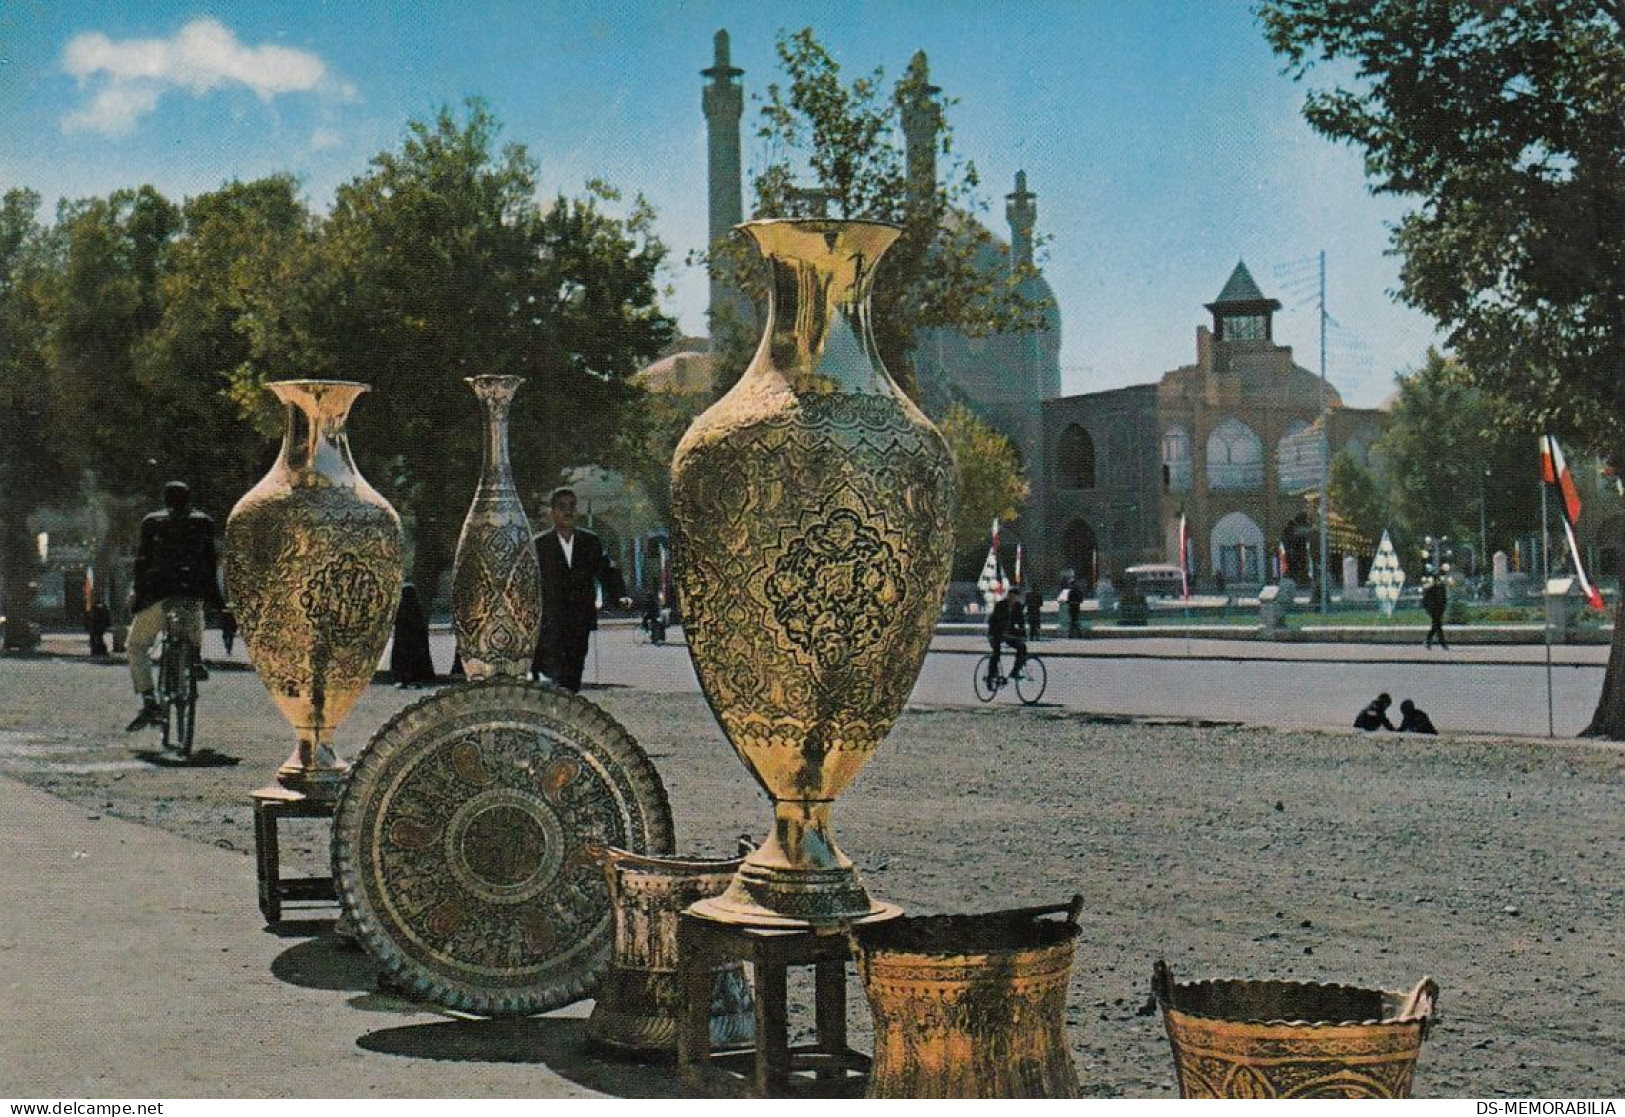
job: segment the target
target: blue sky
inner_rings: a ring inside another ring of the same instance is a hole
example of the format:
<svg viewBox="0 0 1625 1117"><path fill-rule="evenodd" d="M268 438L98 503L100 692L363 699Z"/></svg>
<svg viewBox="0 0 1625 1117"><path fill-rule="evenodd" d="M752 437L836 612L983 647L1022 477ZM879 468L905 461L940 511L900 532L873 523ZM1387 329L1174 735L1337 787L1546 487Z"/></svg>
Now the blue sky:
<svg viewBox="0 0 1625 1117"><path fill-rule="evenodd" d="M1402 212L1399 201L1368 196L1358 154L1315 137L1298 115L1305 89L1281 75L1244 0L1150 0L847 2L599 0L592 2L281 0L277 3L5 0L0 6L0 185L35 188L50 202L150 182L174 198L280 170L299 174L311 204L325 209L339 183L364 172L369 156L398 144L406 121L476 94L487 98L510 139L524 143L540 163L544 191L575 193L597 176L652 200L672 256L670 309L689 333L704 333L705 277L681 261L705 241L705 133L698 71L709 64L713 31L728 28L747 94L745 164L761 163L751 98L777 77L774 35L811 24L850 76L880 67L895 79L916 49L928 52L934 81L959 102L948 111L960 153L978 166L993 228L1004 232L1003 199L1020 169L1038 196L1039 230L1051 237L1044 265L1063 314L1063 390L1072 393L1147 381L1194 358L1194 331L1237 260L1244 258L1263 289L1286 304L1276 331L1307 368L1319 368L1312 260L1327 251L1332 380L1350 404L1374 405L1392 390L1392 372L1417 365L1436 334L1427 320L1392 301L1398 262L1386 256L1387 226Z"/></svg>

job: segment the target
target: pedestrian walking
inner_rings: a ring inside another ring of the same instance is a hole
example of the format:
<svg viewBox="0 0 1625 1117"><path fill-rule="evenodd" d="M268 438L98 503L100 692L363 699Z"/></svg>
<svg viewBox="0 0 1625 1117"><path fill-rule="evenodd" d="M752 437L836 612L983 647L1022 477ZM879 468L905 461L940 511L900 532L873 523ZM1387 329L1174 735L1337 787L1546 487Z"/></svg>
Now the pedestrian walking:
<svg viewBox="0 0 1625 1117"><path fill-rule="evenodd" d="M602 587L605 601L616 599L623 608L631 608L613 563L606 566L602 545L595 533L575 526L577 499L572 489L559 488L551 495L549 508L553 529L537 535L534 540L541 571L542 625L532 667L533 674L544 675L562 688L579 693L591 633L597 628L598 589Z"/></svg>
<svg viewBox="0 0 1625 1117"><path fill-rule="evenodd" d="M90 654L95 657L105 657L109 654L106 638L111 626L111 611L105 599L98 599L91 606L87 620L89 632L89 646Z"/></svg>
<svg viewBox="0 0 1625 1117"><path fill-rule="evenodd" d="M1068 636L1076 638L1082 637L1083 633L1081 627L1080 619L1081 605L1084 598L1084 592L1081 580L1075 576L1069 583L1065 593L1065 598L1068 617Z"/></svg>
<svg viewBox="0 0 1625 1117"><path fill-rule="evenodd" d="M1031 590L1026 594L1026 624L1029 641L1038 641L1041 637L1042 613L1043 598L1041 593Z"/></svg>
<svg viewBox="0 0 1625 1117"><path fill-rule="evenodd" d="M1435 578L1423 589L1421 597L1423 606L1430 619L1430 628L1425 640L1425 646L1430 649L1436 636L1443 650L1449 650L1442 626L1448 603L1448 591L1442 578Z"/></svg>
<svg viewBox="0 0 1625 1117"><path fill-rule="evenodd" d="M232 609L228 608L222 611L220 618L220 630L224 647L228 655L232 654L238 630L238 622Z"/></svg>

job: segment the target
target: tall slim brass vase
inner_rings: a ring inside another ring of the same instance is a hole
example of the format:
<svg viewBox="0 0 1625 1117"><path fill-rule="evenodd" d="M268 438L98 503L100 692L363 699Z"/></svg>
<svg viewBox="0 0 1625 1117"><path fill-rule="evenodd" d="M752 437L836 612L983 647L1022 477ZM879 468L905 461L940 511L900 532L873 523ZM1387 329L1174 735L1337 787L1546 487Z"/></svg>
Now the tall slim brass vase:
<svg viewBox="0 0 1625 1117"><path fill-rule="evenodd" d="M371 681L390 634L403 580L403 539L398 515L358 472L351 455L345 426L352 403L369 386L346 381L294 380L266 385L285 406L284 436L279 456L265 477L237 502L227 522L224 539L226 597L232 602L250 658L277 707L297 732L297 746L276 775L280 785L313 798L336 797L349 766L332 747L332 734Z"/></svg>
<svg viewBox="0 0 1625 1117"><path fill-rule="evenodd" d="M486 428L480 481L462 528L456 552L452 591L453 622L463 663L470 680L498 675L521 678L527 674L540 630L540 572L528 520L513 482L508 446L508 409L524 378L508 376L481 376L466 379L485 409Z"/></svg>
<svg viewBox="0 0 1625 1117"><path fill-rule="evenodd" d="M830 808L885 738L907 699L923 662L946 589L953 537L954 473L943 437L888 375L874 348L868 301L880 257L899 234L895 227L874 222L813 219L751 222L742 226L771 267L772 291L766 333L751 365L732 390L693 424L675 452L672 483L676 566L688 644L703 692L739 757L774 801L774 830L744 863L724 895L695 904L696 913L737 924L806 926L892 915L897 909L871 900L851 862L835 845Z"/></svg>

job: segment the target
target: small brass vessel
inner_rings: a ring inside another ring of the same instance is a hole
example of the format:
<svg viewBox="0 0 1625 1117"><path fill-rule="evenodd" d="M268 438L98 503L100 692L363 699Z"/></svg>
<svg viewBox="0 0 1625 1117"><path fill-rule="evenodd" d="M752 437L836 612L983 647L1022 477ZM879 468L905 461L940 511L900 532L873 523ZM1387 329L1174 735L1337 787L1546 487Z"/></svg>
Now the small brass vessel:
<svg viewBox="0 0 1625 1117"><path fill-rule="evenodd" d="M1417 1059L1436 1011L1438 986L1425 976L1408 992L1367 989L1344 985L1272 980L1222 980L1176 983L1164 961L1154 966L1153 988L1173 1051L1181 1098L1410 1098Z"/></svg>

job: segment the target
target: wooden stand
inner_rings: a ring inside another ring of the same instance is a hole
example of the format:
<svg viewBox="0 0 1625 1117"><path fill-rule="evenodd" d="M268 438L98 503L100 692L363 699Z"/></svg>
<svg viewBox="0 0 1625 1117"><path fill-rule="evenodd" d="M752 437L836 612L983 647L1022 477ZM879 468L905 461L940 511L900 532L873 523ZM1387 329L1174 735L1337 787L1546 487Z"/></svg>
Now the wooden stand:
<svg viewBox="0 0 1625 1117"><path fill-rule="evenodd" d="M678 1070L685 1085L701 1094L740 1097L862 1097L867 1084L870 1057L847 1046L846 967L851 955L845 926L821 930L766 928L723 923L684 912L678 922L678 979L680 994L678 1041ZM752 965L755 1006L755 1047L713 1052L709 1040L713 965L742 960ZM793 1047L788 1042L787 971L792 964L815 967L815 1043Z"/></svg>
<svg viewBox="0 0 1625 1117"><path fill-rule="evenodd" d="M301 818L333 818L336 805L335 799L316 799L274 783L251 793L254 815L259 908L267 922L273 924L281 921L282 902L337 902L337 894L332 876L282 879L280 873L278 826L282 819Z"/></svg>

